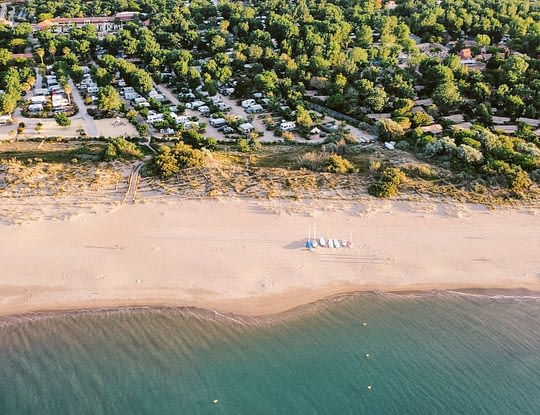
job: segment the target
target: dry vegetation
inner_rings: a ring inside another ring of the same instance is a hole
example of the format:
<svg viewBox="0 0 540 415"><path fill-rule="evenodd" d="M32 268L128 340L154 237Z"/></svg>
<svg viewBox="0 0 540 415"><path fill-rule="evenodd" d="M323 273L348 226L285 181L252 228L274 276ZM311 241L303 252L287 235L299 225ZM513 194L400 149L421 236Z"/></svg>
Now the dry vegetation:
<svg viewBox="0 0 540 415"><path fill-rule="evenodd" d="M340 174L317 172L299 168L299 161L314 149L310 146L266 146L260 151L250 154L227 150L214 152L204 167L181 169L179 173L166 180L144 173L138 182L134 199L140 201L170 197L197 198L215 197L278 198L297 200L312 199L352 201L368 197L368 188L383 169L389 166L398 166L406 175L396 198L406 200L447 199L490 205L511 204L537 204L540 194L538 186L534 186L527 194L514 194L508 189L492 189L481 182L459 181L447 170L417 161L409 153L389 152L374 147L345 155L359 172L351 174ZM122 203L128 188L128 178L135 163L122 162L104 163L84 160L96 160L103 149L104 142L25 142L21 143L2 143L0 150L0 221L23 222L51 216L69 216L81 210L95 211L101 206L112 206Z"/></svg>
<svg viewBox="0 0 540 415"><path fill-rule="evenodd" d="M102 144L90 144L81 147L80 143L34 142L2 143L0 150L0 221L18 223L53 216L68 216L74 214L74 210L94 210L99 206L108 206L119 203L126 191L127 179L131 165L123 163L97 163L93 161L85 161L85 157L94 160L102 148ZM53 207L58 212L52 212Z"/></svg>

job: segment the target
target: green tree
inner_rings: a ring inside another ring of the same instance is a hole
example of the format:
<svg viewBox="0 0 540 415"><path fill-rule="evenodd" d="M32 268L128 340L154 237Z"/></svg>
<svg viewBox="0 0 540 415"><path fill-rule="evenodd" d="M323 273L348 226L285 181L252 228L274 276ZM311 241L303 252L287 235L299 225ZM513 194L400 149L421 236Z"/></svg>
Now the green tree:
<svg viewBox="0 0 540 415"><path fill-rule="evenodd" d="M181 168L198 167L202 166L206 159L205 153L202 150L194 149L190 146L182 142L178 142L175 146L173 151L178 164Z"/></svg>
<svg viewBox="0 0 540 415"><path fill-rule="evenodd" d="M41 47L36 50L36 54L39 56L42 66L44 63L43 58L45 54L45 50Z"/></svg>
<svg viewBox="0 0 540 415"><path fill-rule="evenodd" d="M103 87L109 85L111 85L113 78L113 76L107 69L100 67L96 70L95 76L98 86Z"/></svg>
<svg viewBox="0 0 540 415"><path fill-rule="evenodd" d="M120 96L116 89L110 85L109 85L99 88L97 103L97 107L105 111L118 111L122 105L122 101Z"/></svg>
<svg viewBox="0 0 540 415"><path fill-rule="evenodd" d="M378 134L379 140L384 141L391 141L395 140L396 141L400 139L404 135L404 131L402 125L390 119L382 119L377 123Z"/></svg>
<svg viewBox="0 0 540 415"><path fill-rule="evenodd" d="M300 126L305 128L309 128L313 122L308 110L307 110L302 106L298 106L297 109L296 123Z"/></svg>
<svg viewBox="0 0 540 415"><path fill-rule="evenodd" d="M136 158L137 159L142 159L143 154L137 145L129 141L122 137L118 137L113 139L108 142L104 150L103 155L104 160L109 161L114 160L119 158L130 159Z"/></svg>
<svg viewBox="0 0 540 415"><path fill-rule="evenodd" d="M447 82L440 85L434 90L433 95L433 102L444 112L448 112L448 111L457 107L461 104L462 100L458 87L452 82Z"/></svg>
<svg viewBox="0 0 540 415"><path fill-rule="evenodd" d="M13 113L13 112L17 106L18 96L19 95L13 92L7 92L1 95L0 96L0 111L4 114L9 114Z"/></svg>
<svg viewBox="0 0 540 415"><path fill-rule="evenodd" d="M57 113L54 118L58 125L63 127L67 127L71 125L71 121L67 116L65 113Z"/></svg>
<svg viewBox="0 0 540 415"><path fill-rule="evenodd" d="M4 48L0 48L0 66L4 67L8 65L11 60L12 60L13 56L12 52L9 50Z"/></svg>
<svg viewBox="0 0 540 415"><path fill-rule="evenodd" d="M490 45L491 44L491 40L489 36L485 34L478 34L475 38L476 41L480 47L486 47Z"/></svg>
<svg viewBox="0 0 540 415"><path fill-rule="evenodd" d="M388 101L388 96L384 89L380 87L376 86L369 93L366 97L364 103L375 112L379 112L383 110L386 106Z"/></svg>
<svg viewBox="0 0 540 415"><path fill-rule="evenodd" d="M273 69L269 71L265 71L255 77L255 83L257 88L264 92L271 92L275 91L277 86L278 76Z"/></svg>
<svg viewBox="0 0 540 415"><path fill-rule="evenodd" d="M503 71L505 75L507 82L511 84L516 84L523 79L527 70L529 66L528 62L521 56L511 56L505 60L502 66Z"/></svg>
<svg viewBox="0 0 540 415"><path fill-rule="evenodd" d="M53 58L55 60L56 58L55 54L56 56L57 48L56 43L52 42L51 42L48 49L50 54Z"/></svg>

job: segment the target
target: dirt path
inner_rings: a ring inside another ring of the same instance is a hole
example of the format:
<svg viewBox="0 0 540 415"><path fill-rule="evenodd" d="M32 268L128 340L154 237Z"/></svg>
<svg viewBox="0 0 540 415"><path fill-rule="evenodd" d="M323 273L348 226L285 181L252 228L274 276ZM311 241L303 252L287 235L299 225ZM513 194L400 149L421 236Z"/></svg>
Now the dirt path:
<svg viewBox="0 0 540 415"><path fill-rule="evenodd" d="M137 189L139 182L140 178L139 173L144 163L140 161L132 170L128 180L128 188L126 192L125 196L122 202L122 204L128 203L133 204L135 201Z"/></svg>

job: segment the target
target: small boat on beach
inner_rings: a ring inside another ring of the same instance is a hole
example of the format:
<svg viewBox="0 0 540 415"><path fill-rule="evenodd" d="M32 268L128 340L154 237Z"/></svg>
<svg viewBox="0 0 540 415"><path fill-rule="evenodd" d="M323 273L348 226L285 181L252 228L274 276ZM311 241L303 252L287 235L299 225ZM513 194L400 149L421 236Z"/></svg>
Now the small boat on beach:
<svg viewBox="0 0 540 415"><path fill-rule="evenodd" d="M334 243L332 239L329 239L328 242L328 247L330 248L334 248Z"/></svg>
<svg viewBox="0 0 540 415"><path fill-rule="evenodd" d="M308 236L307 240L305 244L305 247L310 250L314 248L314 246L311 237L311 226L309 226L308 231Z"/></svg>
<svg viewBox="0 0 540 415"><path fill-rule="evenodd" d="M319 240L319 244L321 247L325 247L326 246L326 242L324 238L322 237L321 236Z"/></svg>
<svg viewBox="0 0 540 415"><path fill-rule="evenodd" d="M338 239L334 239L333 244L334 242L334 246L337 248L340 248L340 243Z"/></svg>

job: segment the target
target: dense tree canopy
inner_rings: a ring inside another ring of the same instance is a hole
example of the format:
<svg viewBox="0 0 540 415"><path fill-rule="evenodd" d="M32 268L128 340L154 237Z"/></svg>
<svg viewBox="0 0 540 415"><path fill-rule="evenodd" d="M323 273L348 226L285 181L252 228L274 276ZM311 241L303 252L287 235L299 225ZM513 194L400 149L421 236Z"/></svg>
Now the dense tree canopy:
<svg viewBox="0 0 540 415"><path fill-rule="evenodd" d="M118 109L120 100L111 86L119 77L143 95L147 95L155 83L167 79L178 91L204 89L212 96L221 86L233 88L234 98L246 98L256 92L265 94L273 109L306 130L314 122L308 110L311 101L340 112L355 122L369 122L375 127L376 113L385 113L384 120L377 125L382 139L405 140L427 157L442 158L452 156L454 161L483 174L512 176L515 184L538 168L531 146L538 147L538 137L517 121L523 118L540 118L540 15L537 1L520 0L400 0L395 9L389 8L387 1L311 0L253 0L249 2L230 0L89 0L28 0L27 10L36 21L59 16L110 16L121 11L132 11L141 13L116 32L101 36L91 24L56 34L52 29L34 32L35 43L28 40L32 27L27 21L13 27L0 25L0 112L11 113L35 78L35 73L28 64L13 58L13 54L33 48L36 64L52 65L60 79L82 81L82 64L89 64L100 89L97 105L104 109ZM469 137L446 128L442 137L420 129L434 123L451 124L444 119L448 114L472 123L474 133ZM507 118L519 128L511 140L496 132L496 116ZM172 157L164 150L162 156L165 161ZM505 145L490 145L497 140Z"/></svg>

